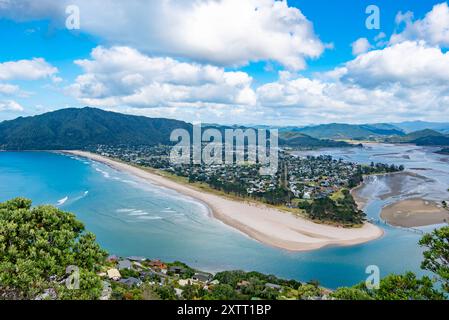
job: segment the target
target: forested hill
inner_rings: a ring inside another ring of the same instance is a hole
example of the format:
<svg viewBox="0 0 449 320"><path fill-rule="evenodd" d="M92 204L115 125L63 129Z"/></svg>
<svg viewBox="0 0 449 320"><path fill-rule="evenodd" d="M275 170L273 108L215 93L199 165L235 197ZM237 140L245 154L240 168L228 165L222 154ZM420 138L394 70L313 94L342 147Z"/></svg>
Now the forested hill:
<svg viewBox="0 0 449 320"><path fill-rule="evenodd" d="M170 144L170 133L176 129L185 129L192 132L192 124L181 121L159 118L151 118L140 116L128 115L88 107L80 109L75 108L63 109L31 117L21 117L14 120L0 122L0 149L9 150L50 150L73 149L83 149L89 146L101 145L117 145L138 146L145 145ZM317 147L340 147L349 145L343 142L337 142L329 140L323 140L298 133L287 133L283 132L280 137L279 145L286 146L310 148ZM217 125L206 125L204 129L212 127L219 129L223 134L225 129L248 129L244 127L232 127Z"/></svg>
<svg viewBox="0 0 449 320"><path fill-rule="evenodd" d="M80 149L90 145L106 144L111 145L145 145L168 144L172 130L183 128L191 131L191 124L181 121L128 115L87 107L81 109L73 108L60 110L32 117L21 117L13 120L0 123L0 149L13 150L45 150Z"/></svg>

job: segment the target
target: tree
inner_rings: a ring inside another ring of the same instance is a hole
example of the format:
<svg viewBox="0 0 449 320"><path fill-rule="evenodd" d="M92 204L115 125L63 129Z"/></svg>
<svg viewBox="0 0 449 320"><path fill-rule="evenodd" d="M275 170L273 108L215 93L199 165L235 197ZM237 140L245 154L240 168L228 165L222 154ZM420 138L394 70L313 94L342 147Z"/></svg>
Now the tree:
<svg viewBox="0 0 449 320"><path fill-rule="evenodd" d="M54 290L60 299L68 298L73 299L96 299L101 294L102 284L96 273L100 265L104 262L106 254L95 241L95 235L85 232L84 226L74 215L50 206L31 207L32 201L22 198L18 198L13 200L0 204L0 289L8 291L13 290L18 298L33 298L49 289ZM68 266L77 266L79 271L80 289L68 293L64 285L64 281L69 275L65 272Z"/></svg>
<svg viewBox="0 0 449 320"><path fill-rule="evenodd" d="M339 288L330 295L333 298L339 300L372 300L373 298L365 291L358 288L354 288L342 287L343 288Z"/></svg>
<svg viewBox="0 0 449 320"><path fill-rule="evenodd" d="M380 281L380 289L368 290L375 300L440 300L445 298L434 286L434 282L428 277L418 278L413 272L408 272L402 275L395 275L393 274L389 275Z"/></svg>
<svg viewBox="0 0 449 320"><path fill-rule="evenodd" d="M444 290L449 294L449 225L436 230L429 234L427 234L420 240L419 244L426 249L423 254L424 259L421 265L422 269L430 271L435 274L437 278L441 283Z"/></svg>

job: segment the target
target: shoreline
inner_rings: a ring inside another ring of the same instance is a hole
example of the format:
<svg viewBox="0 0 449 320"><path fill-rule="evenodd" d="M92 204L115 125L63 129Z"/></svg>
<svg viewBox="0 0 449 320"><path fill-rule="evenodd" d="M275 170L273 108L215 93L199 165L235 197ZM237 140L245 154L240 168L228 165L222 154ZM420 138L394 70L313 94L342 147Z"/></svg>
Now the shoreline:
<svg viewBox="0 0 449 320"><path fill-rule="evenodd" d="M400 199L382 207L379 213L379 218L390 226L408 228L417 228L440 224L449 221L449 209L443 208L436 200L428 200L424 197L419 195L415 195ZM361 191L370 184L367 175L361 185L351 189L351 193L359 208L364 209L373 198L362 195ZM384 194L377 195L380 200L384 200L388 198L400 196L402 193L401 186L394 181L389 181L390 190ZM406 171L390 173L381 174L382 177L392 177L397 179L405 176L417 178L421 179L425 182L428 178L413 172Z"/></svg>
<svg viewBox="0 0 449 320"><path fill-rule="evenodd" d="M109 166L116 170L130 174L145 180L153 184L176 191L184 195L194 199L206 205L210 210L212 217L242 232L251 238L269 246L291 251L307 251L314 250L329 246L346 246L364 243L380 238L384 233L382 229L370 223L365 223L362 227L353 229L338 227L315 223L307 219L260 204L230 199L200 190L195 187L176 182L170 179L144 169L99 155L82 151L61 151L61 153L77 156L99 162Z"/></svg>
<svg viewBox="0 0 449 320"><path fill-rule="evenodd" d="M391 225L408 228L421 227L446 223L449 221L449 210L443 208L435 201L428 200L421 198L412 198L399 201L384 207L381 212L381 218Z"/></svg>

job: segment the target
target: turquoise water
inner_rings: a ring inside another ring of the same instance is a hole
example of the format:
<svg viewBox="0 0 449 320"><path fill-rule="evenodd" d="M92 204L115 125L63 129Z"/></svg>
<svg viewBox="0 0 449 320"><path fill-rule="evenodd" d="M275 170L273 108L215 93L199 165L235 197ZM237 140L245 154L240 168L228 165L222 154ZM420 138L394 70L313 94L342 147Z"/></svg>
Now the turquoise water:
<svg viewBox="0 0 449 320"><path fill-rule="evenodd" d="M86 225L87 229L95 233L101 245L111 253L123 256L138 255L170 261L179 260L201 269L213 272L232 269L255 270L304 281L315 280L330 288L358 283L366 279L365 268L369 265L378 265L382 275L393 272L399 273L408 270L420 273L421 250L416 246L421 235L415 233L382 225L385 230L385 237L366 244L349 247L331 247L311 252L295 253L268 247L211 218L204 206L175 192L155 186L101 164L86 160L58 154L41 152L0 152L0 202L18 196L34 199L34 204L50 204L59 206L63 210L74 212ZM375 216L383 202L374 200L367 209Z"/></svg>

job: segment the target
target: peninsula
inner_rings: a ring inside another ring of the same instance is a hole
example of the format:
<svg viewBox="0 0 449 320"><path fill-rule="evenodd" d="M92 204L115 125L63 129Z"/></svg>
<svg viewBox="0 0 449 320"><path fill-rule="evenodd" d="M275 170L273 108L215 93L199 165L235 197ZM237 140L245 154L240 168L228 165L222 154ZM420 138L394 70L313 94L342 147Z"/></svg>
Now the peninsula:
<svg viewBox="0 0 449 320"><path fill-rule="evenodd" d="M192 186L179 183L151 171L96 154L83 151L64 151L64 153L86 158L105 164L115 169L138 177L158 186L171 189L197 200L208 206L213 217L253 238L267 245L291 251L305 251L318 249L327 246L336 245L344 246L364 243L378 238L383 235L383 231L373 224L365 223L359 228L347 228L315 223L307 219L261 204L230 199L200 190Z"/></svg>

